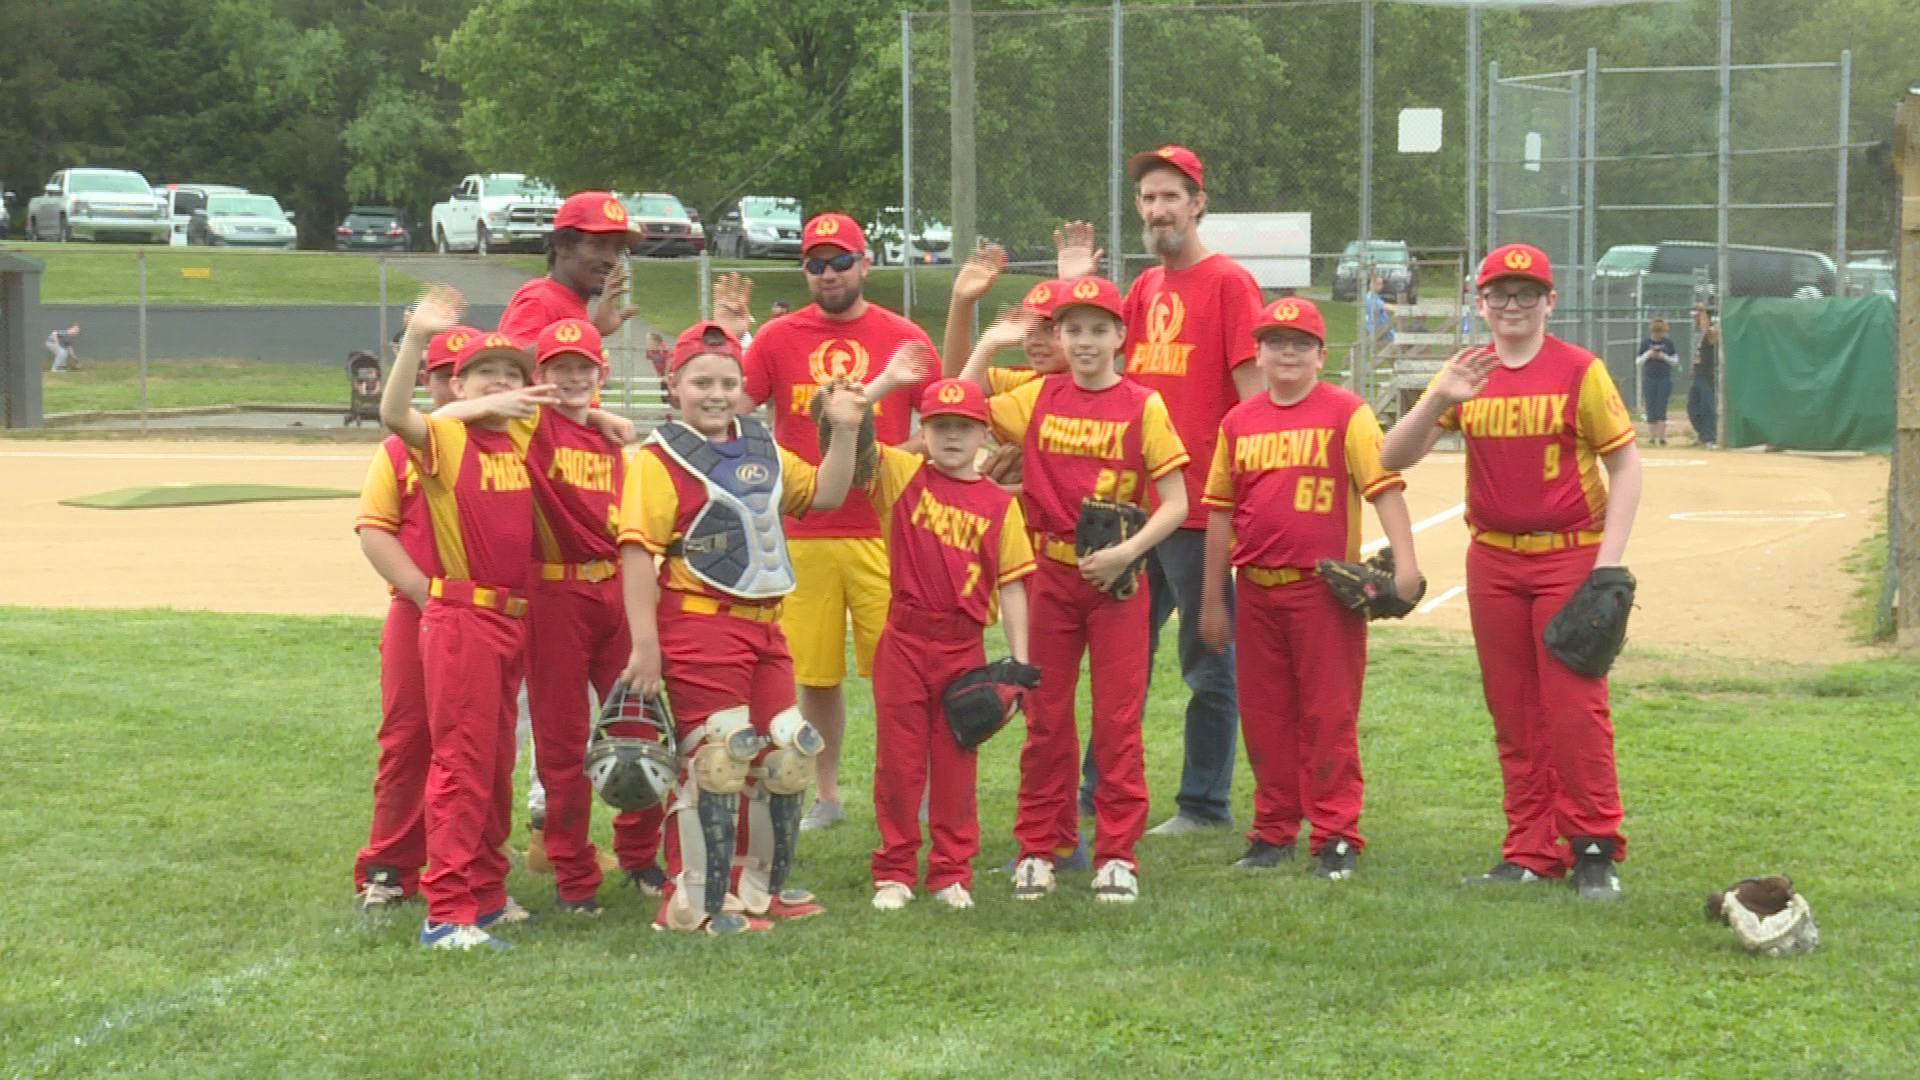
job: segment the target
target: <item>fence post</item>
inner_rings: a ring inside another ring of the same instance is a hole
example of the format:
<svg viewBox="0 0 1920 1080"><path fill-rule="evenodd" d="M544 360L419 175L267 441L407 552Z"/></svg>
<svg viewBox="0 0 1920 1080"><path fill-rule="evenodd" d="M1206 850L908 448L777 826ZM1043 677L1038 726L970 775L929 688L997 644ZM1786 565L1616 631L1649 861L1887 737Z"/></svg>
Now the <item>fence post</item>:
<svg viewBox="0 0 1920 1080"><path fill-rule="evenodd" d="M140 431L144 437L148 432L148 315L147 292L147 268L145 253L141 252L138 257L138 326Z"/></svg>
<svg viewBox="0 0 1920 1080"><path fill-rule="evenodd" d="M976 229L976 195L977 173L974 112L975 106L974 24L972 0L949 0L950 116L950 179L952 222L952 255L958 260L972 250ZM909 217L903 220L903 257L912 262L913 220Z"/></svg>
<svg viewBox="0 0 1920 1080"><path fill-rule="evenodd" d="M712 318L711 299L712 270L710 257L703 251L698 260L696 282L697 306L702 322Z"/></svg>
<svg viewBox="0 0 1920 1080"><path fill-rule="evenodd" d="M903 227L910 227L914 208L912 177L913 169L912 106L911 11L901 11L902 103L902 199ZM911 259L906 259L902 272L902 315L911 319L913 304L913 268Z"/></svg>
<svg viewBox="0 0 1920 1080"><path fill-rule="evenodd" d="M1732 0L1720 0L1718 62L1719 99L1717 117L1717 155L1718 165L1716 219L1716 272L1715 313L1724 313L1731 292L1729 238L1730 220L1729 216L1731 151L1730 129L1732 26ZM1707 435L1718 447L1725 447L1724 432L1727 427L1725 386L1731 366L1723 327L1716 344L1717 372L1714 379L1716 431Z"/></svg>
<svg viewBox="0 0 1920 1080"><path fill-rule="evenodd" d="M1585 237L1581 270L1583 305L1585 312L1583 345L1604 358L1604 342L1597 341L1596 330L1600 324L1597 313L1593 270L1599 256L1597 241L1597 197L1595 193L1597 138L1597 100L1598 64L1597 48L1589 48L1587 55L1586 96L1586 126L1584 144L1583 225Z"/></svg>
<svg viewBox="0 0 1920 1080"><path fill-rule="evenodd" d="M1848 245L1847 223L1849 171L1851 50L1843 50L1840 59L1838 134L1836 157L1836 197L1834 223L1835 255L1843 294L1846 281L1846 266L1848 259Z"/></svg>
<svg viewBox="0 0 1920 1080"><path fill-rule="evenodd" d="M1123 141L1123 93L1124 45L1122 0L1113 0L1111 8L1110 59L1110 192L1108 249L1111 253L1110 278L1124 291L1128 285L1122 236L1122 209L1124 202L1124 174L1125 152Z"/></svg>
<svg viewBox="0 0 1920 1080"><path fill-rule="evenodd" d="M379 302L378 321L378 338L374 351L375 356L387 361L387 344L389 340L387 315L388 311L387 270L387 260L382 254L378 259L378 298Z"/></svg>
<svg viewBox="0 0 1920 1080"><path fill-rule="evenodd" d="M1486 116L1487 123L1486 178L1486 236L1484 250L1490 253L1497 245L1496 159L1501 151L1498 142L1497 110L1499 79L1497 61L1489 61Z"/></svg>
<svg viewBox="0 0 1920 1080"><path fill-rule="evenodd" d="M1465 262L1469 269L1477 265L1476 248L1478 233L1478 164L1480 137L1479 123L1478 78L1480 43L1480 10L1478 5L1470 5L1467 10L1466 137L1465 201L1466 205ZM1457 291L1459 282L1452 284Z"/></svg>
<svg viewBox="0 0 1920 1080"><path fill-rule="evenodd" d="M1904 649L1920 648L1920 91L1910 90L1898 110L1894 133L1895 165L1901 179L1903 198L1897 263L1899 270L1898 304L1900 309L1897 366L1897 399L1892 474L1897 486L1888 499L1889 569L1898 575L1897 643Z"/></svg>

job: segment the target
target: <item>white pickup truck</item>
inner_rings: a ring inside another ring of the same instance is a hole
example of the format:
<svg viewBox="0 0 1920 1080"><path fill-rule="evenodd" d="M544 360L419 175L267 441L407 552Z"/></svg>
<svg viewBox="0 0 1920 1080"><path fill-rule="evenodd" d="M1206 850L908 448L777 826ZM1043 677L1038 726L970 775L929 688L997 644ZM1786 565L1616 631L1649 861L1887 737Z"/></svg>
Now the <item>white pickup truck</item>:
<svg viewBox="0 0 1920 1080"><path fill-rule="evenodd" d="M164 201L156 196L147 180L137 172L100 168L76 168L57 171L47 182L44 194L29 201L24 229L28 240L78 240L137 242L167 244L172 225Z"/></svg>
<svg viewBox="0 0 1920 1080"><path fill-rule="evenodd" d="M448 200L435 204L430 215L434 242L437 252L470 251L483 255L491 251L519 248L540 251L561 203L556 191L548 184L515 172L467 175Z"/></svg>

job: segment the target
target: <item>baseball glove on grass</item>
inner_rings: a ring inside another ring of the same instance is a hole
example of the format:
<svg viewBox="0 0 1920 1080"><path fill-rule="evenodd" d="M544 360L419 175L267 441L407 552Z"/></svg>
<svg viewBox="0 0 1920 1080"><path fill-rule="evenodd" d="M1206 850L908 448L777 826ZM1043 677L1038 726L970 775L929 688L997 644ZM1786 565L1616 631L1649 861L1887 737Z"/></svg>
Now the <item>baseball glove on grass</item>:
<svg viewBox="0 0 1920 1080"><path fill-rule="evenodd" d="M852 484L852 490L864 490L870 482L878 465L879 453L872 407L869 405L859 430L855 453L855 468ZM854 385L846 379L834 379L820 386L809 403L809 414L817 426L819 452L824 459L832 438L832 425L823 417L829 394L835 388Z"/></svg>
<svg viewBox="0 0 1920 1080"><path fill-rule="evenodd" d="M950 730L960 747L971 752L1002 729L1023 708L1025 691L1039 686L1039 668L1004 658L956 677L943 691L942 708Z"/></svg>
<svg viewBox="0 0 1920 1080"><path fill-rule="evenodd" d="M1146 512L1138 506L1090 498L1082 500L1075 531L1075 552L1080 557L1122 543L1143 529L1148 519ZM1136 593L1145 558L1135 562L1107 591L1116 600L1126 600Z"/></svg>
<svg viewBox="0 0 1920 1080"><path fill-rule="evenodd" d="M1413 611L1426 593L1426 581L1422 576L1416 596L1403 600L1397 593L1394 583L1395 567L1391 551L1387 548L1363 563L1324 559L1316 563L1316 569L1338 601L1349 610L1362 615L1370 621L1385 618L1402 618Z"/></svg>
<svg viewBox="0 0 1920 1080"><path fill-rule="evenodd" d="M1542 639L1547 648L1572 671L1590 677L1601 677L1607 673L1624 644L1629 613L1633 603L1636 584L1634 577L1625 567L1594 568L1587 580L1552 618L1542 632Z"/></svg>

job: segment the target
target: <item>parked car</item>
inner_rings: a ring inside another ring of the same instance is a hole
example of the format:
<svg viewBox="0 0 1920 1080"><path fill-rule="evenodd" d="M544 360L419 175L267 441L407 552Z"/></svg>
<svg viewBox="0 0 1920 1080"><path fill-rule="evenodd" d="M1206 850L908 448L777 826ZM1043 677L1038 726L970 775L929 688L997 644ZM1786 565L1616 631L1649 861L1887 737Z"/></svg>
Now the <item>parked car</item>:
<svg viewBox="0 0 1920 1080"><path fill-rule="evenodd" d="M411 249L412 232L404 211L395 207L353 206L335 230L335 249L341 251L387 250L406 251Z"/></svg>
<svg viewBox="0 0 1920 1080"><path fill-rule="evenodd" d="M153 194L152 186L139 172L101 168L75 168L58 171L47 182L44 194L29 202L25 224L28 239L70 241L80 239L99 241L112 240L166 244L171 227L164 202Z"/></svg>
<svg viewBox="0 0 1920 1080"><path fill-rule="evenodd" d="M188 242L195 245L269 247L291 250L296 246L297 232L292 222L293 215L283 209L272 195L245 193L217 193L208 195L205 206L193 213L188 226Z"/></svg>
<svg viewBox="0 0 1920 1080"><path fill-rule="evenodd" d="M703 227L694 221L683 204L672 194L646 193L637 195L620 194L616 196L628 212L630 236L629 253L644 256L698 255L706 249L706 239Z"/></svg>
<svg viewBox="0 0 1920 1080"><path fill-rule="evenodd" d="M709 234L709 243L715 256L727 258L760 258L782 256L797 256L801 253L802 207L796 198L754 195L742 197L734 208L725 212Z"/></svg>
<svg viewBox="0 0 1920 1080"><path fill-rule="evenodd" d="M909 241L902 228L904 212L900 206L890 206L882 209L865 227L868 244L874 262L878 265L902 265L909 261L916 263L941 263L953 261L951 226L923 215L918 221L918 230Z"/></svg>
<svg viewBox="0 0 1920 1080"><path fill-rule="evenodd" d="M483 255L494 250L542 250L562 200L550 184L518 172L467 175L447 200L434 205L430 217L435 247L439 252L470 251Z"/></svg>
<svg viewBox="0 0 1920 1080"><path fill-rule="evenodd" d="M1416 301L1417 275L1407 244L1398 241L1377 240L1368 242L1366 261L1371 263L1373 273L1383 276L1386 300L1403 303L1412 303ZM1354 301L1371 282L1363 280L1362 251L1359 240L1348 244L1336 266L1331 299L1342 302Z"/></svg>
<svg viewBox="0 0 1920 1080"><path fill-rule="evenodd" d="M1885 259L1872 258L1851 261L1846 264L1847 296L1883 295L1890 299L1897 299L1895 267Z"/></svg>
<svg viewBox="0 0 1920 1080"><path fill-rule="evenodd" d="M15 197L15 193L8 191L0 191L0 238L9 235L11 231L10 205Z"/></svg>
<svg viewBox="0 0 1920 1080"><path fill-rule="evenodd" d="M1816 251L1730 244L1729 265L1733 295L1742 296L1815 298L1834 295L1837 285L1837 270L1830 257ZM1663 242L1658 245L1646 272L1651 276L1680 275L1692 278L1698 273L1704 274L1708 296L1716 292L1717 255L1716 244L1705 242Z"/></svg>
<svg viewBox="0 0 1920 1080"><path fill-rule="evenodd" d="M154 194L166 201L171 227L169 243L175 246L182 246L188 243L188 227L195 212L204 208L207 197L212 194L246 194L246 188L228 185L193 183L170 183L153 187Z"/></svg>

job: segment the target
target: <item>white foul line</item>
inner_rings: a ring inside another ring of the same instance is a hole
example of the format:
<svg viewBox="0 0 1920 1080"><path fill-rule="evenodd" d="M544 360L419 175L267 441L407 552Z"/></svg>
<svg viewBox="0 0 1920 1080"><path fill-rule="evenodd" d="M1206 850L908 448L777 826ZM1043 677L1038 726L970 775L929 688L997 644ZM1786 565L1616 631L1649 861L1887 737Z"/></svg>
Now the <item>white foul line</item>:
<svg viewBox="0 0 1920 1080"><path fill-rule="evenodd" d="M1418 614L1426 614L1465 591L1465 585L1459 585L1451 588L1422 604L1418 609Z"/></svg>
<svg viewBox="0 0 1920 1080"><path fill-rule="evenodd" d="M1464 502L1412 524L1411 531L1417 533L1462 515L1464 511ZM1362 555L1371 555L1384 549L1389 545L1387 539L1383 537L1362 544L1361 551Z"/></svg>

